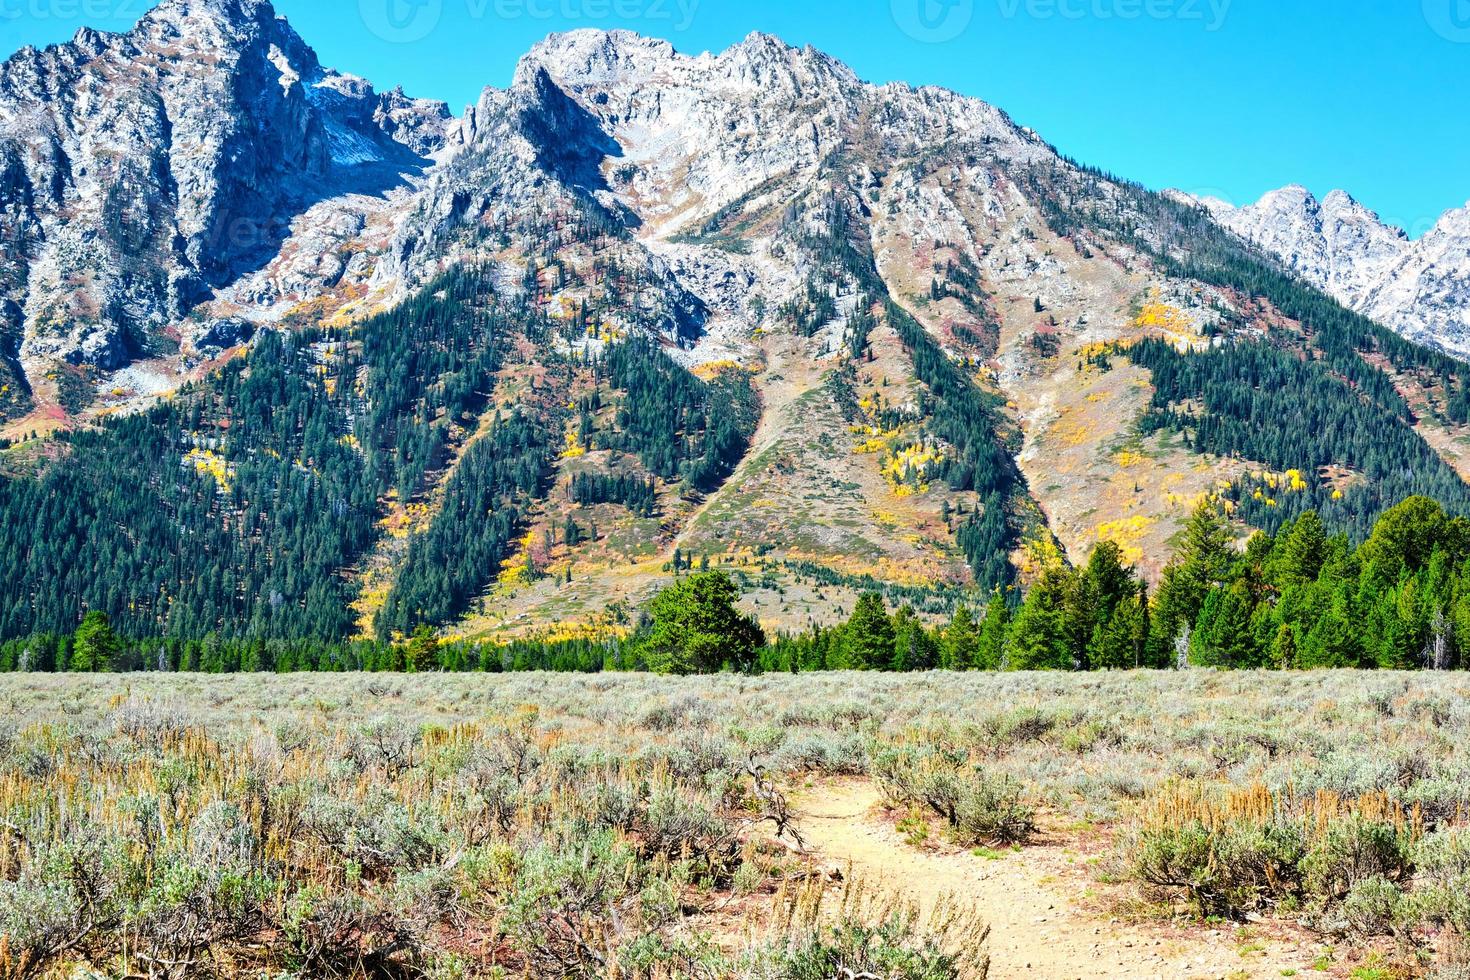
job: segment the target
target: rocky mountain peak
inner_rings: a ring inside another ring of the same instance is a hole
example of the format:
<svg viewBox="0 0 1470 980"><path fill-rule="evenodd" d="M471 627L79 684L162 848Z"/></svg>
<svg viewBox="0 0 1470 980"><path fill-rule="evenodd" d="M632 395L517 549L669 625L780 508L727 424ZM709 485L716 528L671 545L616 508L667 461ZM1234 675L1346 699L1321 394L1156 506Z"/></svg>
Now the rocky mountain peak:
<svg viewBox="0 0 1470 980"><path fill-rule="evenodd" d="M554 34L534 47L519 63L516 79L527 79L539 66L560 83L575 87L615 87L625 89L657 81L677 83L697 78L703 83L754 89L772 87L772 94L798 94L815 87L860 85L860 80L845 64L809 46L799 49L770 34L755 32L719 54L686 55L676 50L670 42L623 30L583 29Z"/></svg>
<svg viewBox="0 0 1470 980"><path fill-rule="evenodd" d="M139 25L168 23L179 24L212 24L234 27L250 24L263 25L277 21L277 15L269 0L164 0L141 18Z"/></svg>
<svg viewBox="0 0 1470 980"><path fill-rule="evenodd" d="M268 0L166 0L144 15L132 31L122 37L140 47L162 49L175 57L185 52L206 50L228 57L244 53L254 44L277 45L297 67L309 70L319 69L314 52L276 12Z"/></svg>
<svg viewBox="0 0 1470 980"><path fill-rule="evenodd" d="M0 197L0 235L8 244L0 269L0 305L24 312L0 321L0 347L16 351L28 374L48 375L48 361L115 370L137 359L174 354L179 342L166 334L217 290L271 261L289 235L292 219L317 202L348 192L384 193L424 167L447 143L448 108L395 93L380 97L366 81L324 69L311 49L265 0L164 0L124 34L81 30L71 43L22 51L0 66L0 161L10 160ZM215 332L207 322L179 330L185 347ZM26 201L26 209L6 208L6 198Z"/></svg>
<svg viewBox="0 0 1470 980"><path fill-rule="evenodd" d="M1334 189L1321 199L1321 210L1335 212L1360 212L1371 213L1368 209L1347 192L1340 189Z"/></svg>
<svg viewBox="0 0 1470 980"><path fill-rule="evenodd" d="M1312 192L1305 186L1298 184L1290 184L1283 187L1266 193L1257 204L1260 209L1271 208L1282 210L1293 209L1307 211L1315 211L1320 207L1320 203Z"/></svg>
<svg viewBox="0 0 1470 980"><path fill-rule="evenodd" d="M1440 218L1435 227L1429 234L1434 235L1452 236L1462 238L1470 237L1470 201L1466 206L1448 211Z"/></svg>
<svg viewBox="0 0 1470 980"><path fill-rule="evenodd" d="M1416 242L1341 189L1319 199L1301 185L1291 185L1265 194L1257 203L1238 208L1217 200L1199 200L1222 225L1277 257L1283 264L1344 304L1415 340L1428 343L1462 356L1470 355L1470 208L1447 212L1430 232Z"/></svg>
<svg viewBox="0 0 1470 980"><path fill-rule="evenodd" d="M580 29L551 35L534 46L518 63L513 87L526 84L541 70L569 85L594 85L614 82L645 81L680 57L669 42L650 38L625 30Z"/></svg>

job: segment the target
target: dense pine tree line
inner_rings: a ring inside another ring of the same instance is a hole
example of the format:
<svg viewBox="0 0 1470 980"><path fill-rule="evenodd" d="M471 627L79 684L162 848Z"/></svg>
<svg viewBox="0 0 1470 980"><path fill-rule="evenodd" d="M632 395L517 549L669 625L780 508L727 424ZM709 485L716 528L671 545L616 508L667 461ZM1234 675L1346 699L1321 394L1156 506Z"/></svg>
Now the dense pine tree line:
<svg viewBox="0 0 1470 980"><path fill-rule="evenodd" d="M1144 430L1167 429L1187 432L1196 451L1253 460L1281 472L1294 468L1306 476L1305 490L1255 495L1252 483L1233 493L1248 523L1272 532L1307 510L1316 510L1329 526L1364 538L1377 515L1393 502L1419 493L1437 498L1458 513L1470 512L1470 489L1392 407L1364 399L1361 391L1346 384L1320 360L1306 360L1266 343L1233 343L1186 355L1162 340L1149 340L1129 348L1127 356L1151 372L1155 391L1152 410L1143 422ZM1360 475L1340 488L1317 478L1318 471L1336 465ZM1198 413L1183 413L1172 407L1186 403L1200 407Z"/></svg>
<svg viewBox="0 0 1470 980"><path fill-rule="evenodd" d="M732 608L739 591L735 580L717 571L676 579L630 638L560 642L440 643L422 626L408 642L327 643L209 635L201 640L125 640L116 636L104 614L93 611L73 634L38 635L0 643L0 671L159 670L167 671L622 670L709 671L731 666L758 671L869 670L1093 670L1145 668L1308 669L1325 668L1470 669L1470 518L1451 517L1430 498L1413 497L1386 512L1363 543L1355 548L1345 534L1330 535L1315 512L1305 513L1273 536L1259 531L1240 548L1233 528L1213 505L1203 503L1190 521L1154 595L1111 542L1100 544L1081 568L1058 561L1043 570L1022 600L1016 590L995 591L981 614L961 604L946 624L933 629L907 604L890 614L881 593L864 593L847 623L761 643L760 629Z"/></svg>
<svg viewBox="0 0 1470 980"><path fill-rule="evenodd" d="M632 339L609 347L596 369L624 394L616 414L616 431L597 434L597 445L639 455L648 471L665 480L679 480L692 490L705 493L717 488L743 457L760 412L748 377L739 372L727 372L707 383L668 357L657 344L645 339Z"/></svg>
<svg viewBox="0 0 1470 980"><path fill-rule="evenodd" d="M77 433L62 445L64 457L46 465L40 477L0 479L0 561L7 570L0 587L0 635L72 631L87 609L105 611L131 634L203 635L217 629L275 636L337 634L345 625L344 592L335 573L370 539L376 491L356 452L342 440L349 433L341 390L333 396L317 381L307 339L273 335L264 336L251 359L231 364L212 380L149 412L109 422L97 430ZM186 461L189 453L212 454L199 457L214 475Z"/></svg>
<svg viewBox="0 0 1470 980"><path fill-rule="evenodd" d="M546 422L519 411L494 423L489 433L469 446L446 485L442 506L426 532L413 538L396 582L375 622L380 637L409 632L423 623L441 627L464 613L472 599L494 579L511 550L533 501L543 496L551 471L549 448L552 442Z"/></svg>
<svg viewBox="0 0 1470 980"><path fill-rule="evenodd" d="M570 479L569 494L572 502L581 507L590 507L602 504L619 504L625 506L638 517L648 518L654 516L657 507L656 486L653 480L626 474L577 473Z"/></svg>
<svg viewBox="0 0 1470 980"><path fill-rule="evenodd" d="M420 488L426 474L444 465L452 424L472 428L490 395L508 338L522 330L535 338L546 335L547 325L525 302L505 308L496 300L490 272L477 267L461 267L435 280L406 302L367 322L361 329L361 361L367 372L362 409L356 416L355 431L381 479L390 480L403 499L411 498Z"/></svg>
<svg viewBox="0 0 1470 980"><path fill-rule="evenodd" d="M502 307L482 271L463 267L428 285L418 297L344 335L329 329L263 334L248 354L146 413L111 420L60 440L60 458L43 464L39 475L0 477L0 637L71 633L87 610L104 611L128 635L205 636L336 639L349 632L354 587L343 573L373 544L379 499L392 488L410 497L445 457L453 426L472 426L493 384L500 342L514 332L538 333L543 322L523 306Z"/></svg>
<svg viewBox="0 0 1470 980"><path fill-rule="evenodd" d="M1257 532L1241 550L1221 513L1206 503L1195 513L1154 597L1112 543L1102 543L1081 569L1058 564L1045 570L1014 609L1014 594L995 593L982 619L962 605L947 625L929 631L907 605L890 617L878 593L865 594L845 625L772 641L759 655L764 670L878 669L1080 670L1185 667L1307 669L1325 668L1460 669L1470 667L1470 519L1448 516L1438 502L1416 496L1385 512L1363 544L1354 548L1345 534L1330 536L1316 512L1306 512L1274 536Z"/></svg>
<svg viewBox="0 0 1470 980"><path fill-rule="evenodd" d="M186 672L209 673L268 672L404 672L415 671L492 672L543 671L577 673L642 669L632 649L622 641L581 639L550 642L524 639L507 643L477 642L433 642L427 651L418 648L415 639L405 642L242 639L212 634L201 639L126 640L113 632L99 635L95 626L88 640L80 628L76 634L58 635L45 634L0 642L0 672Z"/></svg>

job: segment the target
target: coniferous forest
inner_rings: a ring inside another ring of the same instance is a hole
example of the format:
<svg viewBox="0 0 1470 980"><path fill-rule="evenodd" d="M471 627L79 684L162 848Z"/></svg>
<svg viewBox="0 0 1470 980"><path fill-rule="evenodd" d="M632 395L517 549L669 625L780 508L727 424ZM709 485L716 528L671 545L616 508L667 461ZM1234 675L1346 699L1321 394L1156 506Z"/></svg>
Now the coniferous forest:
<svg viewBox="0 0 1470 980"><path fill-rule="evenodd" d="M1241 545L1220 509L1205 503L1195 512L1157 589L1152 592L1114 544L1105 541L1077 568L1056 559L1027 591L999 589L973 607L961 602L946 622L920 616L909 604L892 610L877 591L862 594L845 624L770 638L736 607L745 573L737 568L679 575L629 634L556 641L441 642L423 625L406 641L331 642L210 634L200 639L142 638L114 629L105 613L90 612L76 632L34 634L0 643L0 671L18 671L513 671L798 672L832 670L1023 670L1068 671L1189 668L1252 669L1462 669L1470 667L1470 518L1452 517L1434 500L1415 496L1388 510L1356 547L1345 533L1331 534L1316 513L1308 510L1274 535L1258 532Z"/></svg>
<svg viewBox="0 0 1470 980"><path fill-rule="evenodd" d="M133 635L338 639L350 629L351 586L342 573L374 543L379 498L393 491L407 497L418 491L428 473L444 464L455 430L475 425L501 362L503 342L515 333L539 330L536 314L500 304L482 273L467 267L445 275L408 303L367 321L348 338L329 329L263 334L250 353L149 411L66 436L39 475L0 478L0 559L7 571L0 585L0 636L72 631L87 610L106 611L117 628Z"/></svg>
<svg viewBox="0 0 1470 980"><path fill-rule="evenodd" d="M467 265L441 275L404 303L351 328L262 333L248 352L147 411L57 436L37 455L0 473L0 637L6 669L330 670L419 668L600 670L657 667L640 643L659 623L646 621L625 638L562 643L448 644L415 654L404 639L457 622L494 586L553 487L563 441L636 459L635 470L572 473L565 494L579 508L615 505L644 520L659 516L661 483L694 501L718 490L747 453L762 407L748 371L724 370L702 379L668 356L652 333L609 341L595 355L568 352L537 274L507 289L488 271ZM1154 593L1107 543L1075 567L1059 561L1019 583L1013 557L1025 532L1041 531L1000 397L975 379L888 291L856 217L862 203L837 192L820 204L821 221L793 226L793 242L812 256L808 298L778 312L804 338L842 320L841 367L828 377L835 401L850 403L852 367L871 359L870 333L883 323L897 334L918 386L912 417L943 447L931 478L976 498L949 530L975 576L969 603L938 624L933 609L889 608L877 594L865 595L844 627L770 638L699 669L1107 669L1133 667L1464 666L1470 646L1470 600L1462 595L1470 489L1417 432L1418 417L1376 358L1430 393L1422 409L1447 424L1470 418L1465 365L1401 339L1258 260L1193 210L1132 187L1132 209L1173 230L1170 241L1145 243L1154 261L1180 275L1266 298L1302 330L1235 331L1199 350L1147 339L1093 359L1104 372L1122 357L1149 371L1154 393L1136 431L1180 433L1189 450L1309 475L1292 494L1276 494L1248 473L1197 514ZM356 571L381 542L386 501L421 506L429 518L415 531L362 641ZM1077 187L1039 170L1028 178L1064 205L1046 216L1059 235L1133 234ZM929 298L956 298L983 319L990 303L972 272L951 262ZM508 401L495 396L507 374L544 379ZM572 323L593 333L597 311L583 304ZM857 299L844 319L830 300L844 289ZM1245 544L1231 540L1246 526L1264 530ZM548 266L553 287L568 273Z"/></svg>

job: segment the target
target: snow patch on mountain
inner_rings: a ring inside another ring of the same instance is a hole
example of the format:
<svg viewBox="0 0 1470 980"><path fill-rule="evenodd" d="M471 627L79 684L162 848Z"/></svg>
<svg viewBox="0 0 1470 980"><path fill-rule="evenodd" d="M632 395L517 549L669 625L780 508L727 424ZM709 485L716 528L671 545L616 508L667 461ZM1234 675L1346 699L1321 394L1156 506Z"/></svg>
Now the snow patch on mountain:
<svg viewBox="0 0 1470 980"><path fill-rule="evenodd" d="M1436 346L1462 357L1470 356L1470 208L1451 211L1417 242L1342 191L1333 191L1320 200L1304 187L1293 185L1267 194L1254 204L1239 207L1211 198L1196 198L1226 228L1278 258L1287 267L1355 311L1361 312L1412 340Z"/></svg>

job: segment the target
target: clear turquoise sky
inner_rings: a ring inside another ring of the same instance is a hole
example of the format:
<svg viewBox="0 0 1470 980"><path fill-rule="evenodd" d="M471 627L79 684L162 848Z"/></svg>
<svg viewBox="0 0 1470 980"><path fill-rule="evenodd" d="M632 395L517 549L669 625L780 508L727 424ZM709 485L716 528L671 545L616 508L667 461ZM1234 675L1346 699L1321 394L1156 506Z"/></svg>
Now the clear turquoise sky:
<svg viewBox="0 0 1470 980"><path fill-rule="evenodd" d="M804 0L276 0L276 5L329 65L368 77L382 89L401 83L410 94L442 98L458 111L486 85L506 85L519 54L548 32L578 27L625 27L668 39L685 52L721 49L756 29L817 47L845 60L869 80L940 84L996 103L1071 156L1156 187L1175 186L1244 203L1283 183L1303 183L1319 194L1340 186L1417 236L1443 211L1470 201L1470 0ZM0 0L0 52L67 39L80 24L120 31L137 19L153 0Z"/></svg>

